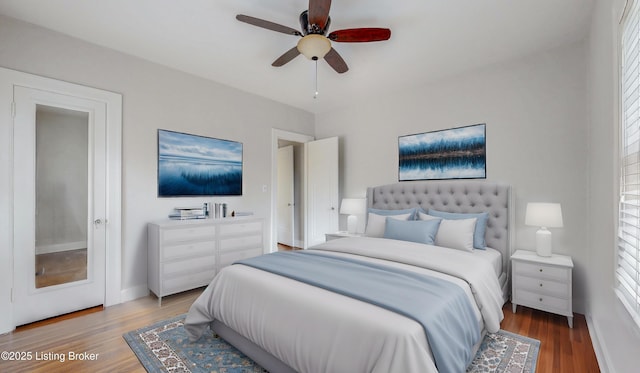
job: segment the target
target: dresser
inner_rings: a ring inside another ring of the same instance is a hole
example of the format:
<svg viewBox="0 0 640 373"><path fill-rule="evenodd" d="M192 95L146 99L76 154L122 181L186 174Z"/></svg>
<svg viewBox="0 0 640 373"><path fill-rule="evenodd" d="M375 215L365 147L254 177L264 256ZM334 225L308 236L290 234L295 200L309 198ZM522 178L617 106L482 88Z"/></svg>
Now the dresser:
<svg viewBox="0 0 640 373"><path fill-rule="evenodd" d="M264 246L263 219L255 217L234 217L232 218L185 220L165 220L149 223L147 228L148 240L148 287L158 298L160 306L162 297L184 291L208 285L218 271L237 260L262 255Z"/></svg>
<svg viewBox="0 0 640 373"><path fill-rule="evenodd" d="M512 264L512 307L515 314L517 305L521 305L565 316L571 329L573 326L572 297L572 273L573 263L571 257L567 256L554 254L550 257L542 257L531 251L518 250L511 256Z"/></svg>

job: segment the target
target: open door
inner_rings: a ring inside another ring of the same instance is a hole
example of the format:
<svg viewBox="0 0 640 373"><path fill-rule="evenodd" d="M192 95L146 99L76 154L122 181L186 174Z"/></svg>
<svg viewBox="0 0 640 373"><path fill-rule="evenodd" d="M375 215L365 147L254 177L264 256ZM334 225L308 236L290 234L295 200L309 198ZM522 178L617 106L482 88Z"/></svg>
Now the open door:
<svg viewBox="0 0 640 373"><path fill-rule="evenodd" d="M325 234L338 231L339 225L339 155L338 136L309 142L305 144L306 174L306 213L305 248L325 242Z"/></svg>

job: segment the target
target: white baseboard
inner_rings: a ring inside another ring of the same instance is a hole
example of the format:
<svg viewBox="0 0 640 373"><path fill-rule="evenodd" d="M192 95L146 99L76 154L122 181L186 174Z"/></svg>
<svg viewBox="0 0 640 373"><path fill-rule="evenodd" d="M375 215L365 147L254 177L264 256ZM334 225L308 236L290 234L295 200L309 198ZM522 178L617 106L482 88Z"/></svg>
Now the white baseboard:
<svg viewBox="0 0 640 373"><path fill-rule="evenodd" d="M596 323L595 324L590 316L585 315L590 336L596 357L600 368L600 372L605 373L609 372L609 367L613 365L610 364L610 355L606 349L606 345L600 342L599 334L600 336L599 328Z"/></svg>
<svg viewBox="0 0 640 373"><path fill-rule="evenodd" d="M39 246L35 248L36 255L43 254L54 253L59 252L76 250L81 249L87 249L87 241L79 241L77 242L70 242L58 244L54 244Z"/></svg>
<svg viewBox="0 0 640 373"><path fill-rule="evenodd" d="M149 295L149 290L146 285L141 285L130 288L124 289L121 292L121 303L127 302L133 300L144 297Z"/></svg>

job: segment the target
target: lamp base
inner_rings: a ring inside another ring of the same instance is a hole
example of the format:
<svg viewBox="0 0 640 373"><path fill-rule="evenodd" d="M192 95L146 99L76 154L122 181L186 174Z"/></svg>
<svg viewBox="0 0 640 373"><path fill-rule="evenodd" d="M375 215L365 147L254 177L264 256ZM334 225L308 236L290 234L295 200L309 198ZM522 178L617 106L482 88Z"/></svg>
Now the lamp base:
<svg viewBox="0 0 640 373"><path fill-rule="evenodd" d="M544 257L548 257L552 256L551 233L549 230L542 226L536 233L536 251L537 255Z"/></svg>
<svg viewBox="0 0 640 373"><path fill-rule="evenodd" d="M347 219L347 229L348 233L353 234L355 234L357 229L357 216L355 215L349 215Z"/></svg>

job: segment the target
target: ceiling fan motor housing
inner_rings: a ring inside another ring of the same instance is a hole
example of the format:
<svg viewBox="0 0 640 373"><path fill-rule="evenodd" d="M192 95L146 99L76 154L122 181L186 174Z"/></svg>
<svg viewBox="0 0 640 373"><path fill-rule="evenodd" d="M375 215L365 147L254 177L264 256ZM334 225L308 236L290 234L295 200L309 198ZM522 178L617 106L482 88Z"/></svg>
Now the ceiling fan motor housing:
<svg viewBox="0 0 640 373"><path fill-rule="evenodd" d="M308 10L304 10L300 15L299 20L303 34L304 35L312 34L316 34L325 35L330 26L331 18L328 16L325 27L322 29L317 25L313 24L313 25L309 23Z"/></svg>

